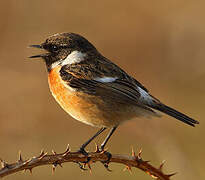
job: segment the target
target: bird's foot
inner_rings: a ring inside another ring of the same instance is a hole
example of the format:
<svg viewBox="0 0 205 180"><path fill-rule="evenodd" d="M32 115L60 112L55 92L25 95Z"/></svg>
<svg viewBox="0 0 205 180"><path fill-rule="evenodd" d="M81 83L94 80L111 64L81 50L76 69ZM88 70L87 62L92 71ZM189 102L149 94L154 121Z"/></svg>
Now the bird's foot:
<svg viewBox="0 0 205 180"><path fill-rule="evenodd" d="M91 158L88 156L88 154L82 146L77 152L78 152L85 156L87 160L86 161L78 162L76 163L79 165L80 169L84 170L88 170L86 169L85 168L86 164L88 164ZM85 165L80 164L82 163Z"/></svg>
<svg viewBox="0 0 205 180"><path fill-rule="evenodd" d="M98 152L101 153L105 154L107 156L107 160L103 161L100 162L104 165L104 166L106 169L107 170L110 172L113 171L109 169L110 158L111 159L112 158L112 154L104 149L104 146L101 146L99 150L98 148Z"/></svg>

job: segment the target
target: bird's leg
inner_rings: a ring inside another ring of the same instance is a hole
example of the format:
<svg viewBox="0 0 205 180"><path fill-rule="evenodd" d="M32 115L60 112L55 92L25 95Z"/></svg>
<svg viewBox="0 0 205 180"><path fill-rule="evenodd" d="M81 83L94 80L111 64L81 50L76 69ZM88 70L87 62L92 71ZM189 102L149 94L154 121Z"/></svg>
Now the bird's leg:
<svg viewBox="0 0 205 180"><path fill-rule="evenodd" d="M100 151L104 151L104 148L110 138L114 132L117 128L117 126L116 126L112 128L107 136L101 145ZM103 164L105 168L109 171L110 171L108 168L108 164L112 156L111 153L110 153L106 151L103 153L105 153L108 159L106 161L102 161Z"/></svg>
<svg viewBox="0 0 205 180"><path fill-rule="evenodd" d="M78 152L82 153L83 155L88 156L88 154L85 150L85 147L94 139L105 130L107 129L104 127L102 128L95 134L93 135L95 136L93 136L81 146ZM87 162L83 162L85 163L89 162L89 158L87 158Z"/></svg>
<svg viewBox="0 0 205 180"><path fill-rule="evenodd" d="M103 151L105 146L110 138L116 129L118 127L116 126L112 128L107 136L101 145L101 149L99 150Z"/></svg>

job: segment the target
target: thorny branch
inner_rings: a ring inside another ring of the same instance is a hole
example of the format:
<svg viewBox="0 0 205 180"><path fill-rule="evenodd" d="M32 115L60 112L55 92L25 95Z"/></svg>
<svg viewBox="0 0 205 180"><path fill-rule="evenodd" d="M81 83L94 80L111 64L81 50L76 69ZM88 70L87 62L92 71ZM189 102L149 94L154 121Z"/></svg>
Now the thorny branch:
<svg viewBox="0 0 205 180"><path fill-rule="evenodd" d="M31 159L23 160L21 153L19 153L19 158L17 162L9 164L4 161L0 159L1 161L2 167L0 170L0 178L1 178L14 173L25 170L29 170L32 174L32 169L35 167L45 165L49 165L49 164L53 165L53 172L57 166L58 165L62 167L62 163L69 162L77 163L81 169L85 170L85 166L87 165L91 172L91 164L96 162L99 161L103 163L105 168L110 171L108 167L109 162L110 163L118 163L123 164L125 165L127 170L131 171L131 168L134 167L139 169L145 172L151 176L152 177L159 180L170 180L171 175L172 176L176 174L175 173L171 174L166 174L162 172L162 168L164 164L164 162L158 167L160 168L156 168L149 163L149 161L144 161L141 156L142 151L140 149L140 152L136 155L134 151L132 150L132 156L124 155L112 154L112 155L108 163L106 161L108 158L106 151L100 151L97 145L96 147L96 151L94 152L89 152L87 157L79 152L70 152L70 149L68 145L67 148L65 152L57 154L55 151L52 151L52 154L50 154L46 153L42 150L39 156L30 158ZM89 157L89 161L87 161L88 159Z"/></svg>

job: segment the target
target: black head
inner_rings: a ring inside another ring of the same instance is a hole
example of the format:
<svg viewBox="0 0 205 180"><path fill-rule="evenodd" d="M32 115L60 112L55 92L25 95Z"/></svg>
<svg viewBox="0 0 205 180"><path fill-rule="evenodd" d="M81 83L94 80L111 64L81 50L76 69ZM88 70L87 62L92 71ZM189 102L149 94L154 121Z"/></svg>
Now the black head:
<svg viewBox="0 0 205 180"><path fill-rule="evenodd" d="M44 59L48 67L49 67L54 63L58 61L63 60L70 54L74 51L77 51L82 53L93 52L97 52L96 48L86 39L83 37L77 34L73 33L60 33L56 34L47 38L45 42L39 45L31 45L30 47L38 48L46 50L47 52L43 54L32 56L29 58L38 58L40 57Z"/></svg>

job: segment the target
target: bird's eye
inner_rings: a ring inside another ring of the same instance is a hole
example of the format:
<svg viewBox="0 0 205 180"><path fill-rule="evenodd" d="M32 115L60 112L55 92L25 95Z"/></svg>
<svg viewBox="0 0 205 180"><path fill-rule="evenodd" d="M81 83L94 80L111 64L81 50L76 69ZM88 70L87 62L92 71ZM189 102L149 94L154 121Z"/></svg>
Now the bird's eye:
<svg viewBox="0 0 205 180"><path fill-rule="evenodd" d="M54 52L55 52L59 49L58 48L56 45L52 45L51 47L51 51Z"/></svg>

